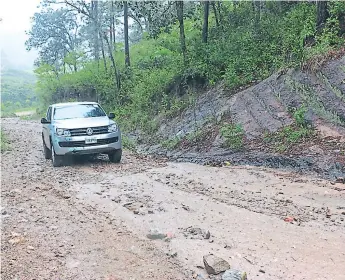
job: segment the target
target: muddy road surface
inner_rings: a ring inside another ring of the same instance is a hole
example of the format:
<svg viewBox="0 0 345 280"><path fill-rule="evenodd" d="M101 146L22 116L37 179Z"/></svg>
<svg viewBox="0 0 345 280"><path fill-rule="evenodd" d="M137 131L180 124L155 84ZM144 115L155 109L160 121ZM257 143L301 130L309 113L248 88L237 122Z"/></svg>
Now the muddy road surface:
<svg viewBox="0 0 345 280"><path fill-rule="evenodd" d="M220 279L220 276L208 276L203 267L203 256L211 253L228 261L231 267L246 271L249 279L331 279L338 280L345 279L345 186L341 184L281 171L247 166L208 167L187 163L176 163L144 157L125 152L122 164L111 164L105 156L87 160L78 160L70 166L53 168L51 162L43 157L41 138L41 125L36 122L13 119L2 119L2 127L11 141L11 150L3 153L1 159L1 190L2 242L1 275L4 280L25 279L103 279L107 280L152 279ZM148 234L153 232L168 235L165 239L150 239Z"/></svg>

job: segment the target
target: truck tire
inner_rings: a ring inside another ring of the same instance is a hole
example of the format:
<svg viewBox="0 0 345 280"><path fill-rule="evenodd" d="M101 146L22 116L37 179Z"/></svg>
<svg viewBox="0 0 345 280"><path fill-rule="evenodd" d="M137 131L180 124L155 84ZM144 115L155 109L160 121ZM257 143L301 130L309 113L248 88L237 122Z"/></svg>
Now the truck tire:
<svg viewBox="0 0 345 280"><path fill-rule="evenodd" d="M53 144L51 146L52 162L54 167L59 167L64 165L64 156L60 156L55 154L55 152Z"/></svg>
<svg viewBox="0 0 345 280"><path fill-rule="evenodd" d="M121 161L122 153L122 149L117 149L119 150L115 150L115 151L108 154L109 158L109 160L113 163L119 163Z"/></svg>
<svg viewBox="0 0 345 280"><path fill-rule="evenodd" d="M44 141L43 136L42 139L43 145L44 155L45 159L51 159L52 155L51 150L47 148L47 147Z"/></svg>

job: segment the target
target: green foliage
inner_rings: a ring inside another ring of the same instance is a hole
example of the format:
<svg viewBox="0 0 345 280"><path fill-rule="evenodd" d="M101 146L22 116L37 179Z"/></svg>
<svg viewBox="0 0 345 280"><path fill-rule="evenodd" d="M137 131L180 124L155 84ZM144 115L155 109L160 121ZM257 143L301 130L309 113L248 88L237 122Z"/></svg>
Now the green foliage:
<svg viewBox="0 0 345 280"><path fill-rule="evenodd" d="M214 14L210 12L208 44L203 43L201 37L203 11L199 5L185 3L186 10L184 23L187 51L187 64L184 63L180 48L180 36L179 25L176 20L174 7L160 3L141 3L130 8L133 13L138 16L139 20L150 21L150 30L143 30L140 37L137 33L135 43L130 46L131 68L126 68L124 62L123 42L119 42L113 45L117 73L120 77L121 87L117 87L115 74L107 47L105 50L106 59L97 62L86 55L87 51L74 48L66 52L63 48L58 50L59 57L52 57L49 46L45 41L42 57L51 64L40 63L36 71L38 79L36 90L43 112L50 103L74 99L81 100L99 100L106 110L114 111L121 126L128 130L139 128L151 134L157 130L159 123L155 120L155 116L173 117L181 113L186 107L191 105L189 88L201 78L211 85L223 80L230 90L264 79L278 69L289 66L298 66L313 55L323 53L340 45L345 41L339 35L340 28L338 16L345 11L344 2L329 2L330 16L322 33L316 34L316 4L309 2L288 3L263 1L264 8L259 15L253 8L253 3L246 1L222 1L218 14L219 26L217 26ZM41 31L46 32L41 20L47 18L49 24L54 23L57 13L48 10L40 15L35 15L38 20L31 31L37 31L27 43L31 46L38 46L41 41ZM81 49L83 44L79 41L71 40L67 35L73 33L73 28L58 31L65 36L54 40L77 44ZM58 13L64 14L64 22L74 24L76 14L62 10ZM109 7L104 3L99 6L105 16L102 28L108 25ZM241 134L237 127L224 128L224 135L231 138L232 133ZM303 122L304 111L295 112L296 123ZM235 136L233 145L240 147L242 136ZM168 141L167 146L177 145L174 139ZM68 68L64 73L61 66L64 62ZM89 21L83 20L84 27L89 28ZM90 45L94 43L90 35L87 40ZM50 61L58 60L58 67ZM89 30L85 34L94 34ZM76 1L77 6L83 2ZM166 17L162 16L166 10ZM75 65L78 71L74 71Z"/></svg>
<svg viewBox="0 0 345 280"><path fill-rule="evenodd" d="M306 114L307 110L306 110L305 106L300 106L302 107L292 109L292 113L296 124L289 126L285 127L277 132L275 133L266 133L264 137L264 141L272 144L275 148L277 152L284 152L291 148L292 146L301 142L307 139L315 134L314 130L310 127L306 118Z"/></svg>
<svg viewBox="0 0 345 280"><path fill-rule="evenodd" d="M172 150L178 147L178 145L182 142L180 141L182 140L177 137L173 137L173 138L165 140L161 142L161 146L169 150Z"/></svg>
<svg viewBox="0 0 345 280"><path fill-rule="evenodd" d="M1 104L1 109L0 114L1 118L7 118L14 117L16 116L14 110L14 108L10 107L7 106L7 107L3 104Z"/></svg>
<svg viewBox="0 0 345 280"><path fill-rule="evenodd" d="M43 63L48 63L53 66L57 70L62 68L63 62L72 63L73 60L76 61L76 48L81 42L80 38L76 36L80 31L78 27L78 18L77 13L68 8L50 9L45 9L45 5L42 5L43 9L40 13L35 13L32 19L33 24L30 31L28 31L29 39L24 43L29 51L34 48L39 49L40 61L38 64Z"/></svg>
<svg viewBox="0 0 345 280"><path fill-rule="evenodd" d="M162 107L164 114L167 118L170 118L178 116L182 111L188 107L191 103L190 99L175 97L177 96L172 96L172 97L166 94L163 95L162 103Z"/></svg>
<svg viewBox="0 0 345 280"><path fill-rule="evenodd" d="M281 130L275 133L270 134L266 134L264 137L264 141L271 144L275 148L277 152L283 152L289 150L292 146L297 144L307 139L311 136L314 135L314 131L308 128L303 127L299 126L289 126L285 127Z"/></svg>
<svg viewBox="0 0 345 280"><path fill-rule="evenodd" d="M197 142L199 140L203 133L203 130L199 129L196 130L190 133L186 136L186 139L190 142Z"/></svg>
<svg viewBox="0 0 345 280"><path fill-rule="evenodd" d="M287 85L287 86L296 91L300 95L302 99L305 104L308 104L309 107L313 109L314 112L324 119L335 124L341 125L344 126L345 122L341 119L337 113L326 109L322 101L318 96L314 93L315 89L308 85L303 84L288 77L285 81Z"/></svg>
<svg viewBox="0 0 345 280"><path fill-rule="evenodd" d="M1 71L1 115L4 116L13 114L17 110L24 108L35 106L37 102L37 98L34 91L35 76L28 72L18 70L10 69L5 69Z"/></svg>
<svg viewBox="0 0 345 280"><path fill-rule="evenodd" d="M21 121L22 120L40 120L40 119L42 116L42 114L37 114L37 112L34 113L29 115L26 115L20 116Z"/></svg>
<svg viewBox="0 0 345 280"><path fill-rule="evenodd" d="M225 146L229 148L235 149L239 149L243 147L244 137L244 131L241 125L237 124L227 124L223 126L222 126L220 130L221 134L225 141Z"/></svg>
<svg viewBox="0 0 345 280"><path fill-rule="evenodd" d="M297 126L302 127L307 127L308 125L308 123L306 119L306 114L307 110L305 106L301 106L301 107L295 110L294 109L293 116L294 118L297 125Z"/></svg>
<svg viewBox="0 0 345 280"><path fill-rule="evenodd" d="M6 134L4 133L2 129L1 130L1 153L10 149L10 144Z"/></svg>
<svg viewBox="0 0 345 280"><path fill-rule="evenodd" d="M122 144L124 148L131 151L135 151L136 147L136 145L135 141L126 136L127 135L122 135Z"/></svg>

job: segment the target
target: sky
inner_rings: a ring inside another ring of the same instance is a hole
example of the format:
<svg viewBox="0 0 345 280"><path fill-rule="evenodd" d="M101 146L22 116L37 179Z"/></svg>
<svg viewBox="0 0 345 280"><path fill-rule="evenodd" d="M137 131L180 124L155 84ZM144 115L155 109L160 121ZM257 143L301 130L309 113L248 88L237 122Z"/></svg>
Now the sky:
<svg viewBox="0 0 345 280"><path fill-rule="evenodd" d="M7 60L13 68L18 68L24 70L32 70L34 61L37 56L37 52L33 51L27 52L24 44L28 37L25 33L25 31L30 29L31 25L30 18L39 10L37 7L41 0L0 0L0 43L1 53L5 55ZM0 60L3 60L2 56Z"/></svg>

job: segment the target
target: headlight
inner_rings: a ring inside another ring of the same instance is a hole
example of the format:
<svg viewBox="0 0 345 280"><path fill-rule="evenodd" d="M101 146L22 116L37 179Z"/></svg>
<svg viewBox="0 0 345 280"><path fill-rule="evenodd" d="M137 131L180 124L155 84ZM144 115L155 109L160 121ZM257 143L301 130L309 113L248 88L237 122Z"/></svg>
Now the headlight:
<svg viewBox="0 0 345 280"><path fill-rule="evenodd" d="M71 136L71 132L68 130L64 130L63 135L66 137L70 137Z"/></svg>
<svg viewBox="0 0 345 280"><path fill-rule="evenodd" d="M64 130L60 128L56 128L56 131L57 135L62 136L64 132Z"/></svg>
<svg viewBox="0 0 345 280"><path fill-rule="evenodd" d="M61 128L56 128L56 134L60 136L64 136L67 137L71 136L71 134L69 130L65 130Z"/></svg>
<svg viewBox="0 0 345 280"><path fill-rule="evenodd" d="M116 124L111 124L113 125L109 125L108 128L108 132L115 132L119 129L118 128Z"/></svg>

